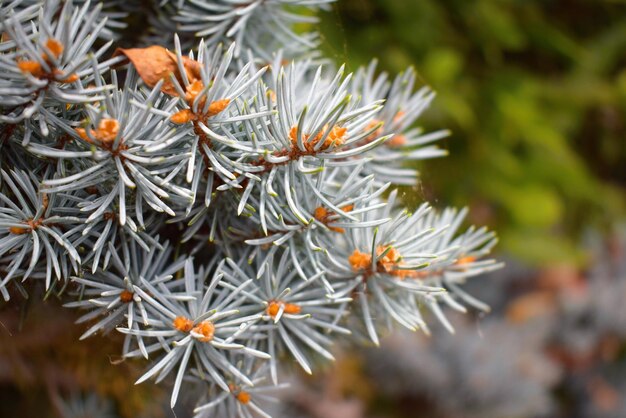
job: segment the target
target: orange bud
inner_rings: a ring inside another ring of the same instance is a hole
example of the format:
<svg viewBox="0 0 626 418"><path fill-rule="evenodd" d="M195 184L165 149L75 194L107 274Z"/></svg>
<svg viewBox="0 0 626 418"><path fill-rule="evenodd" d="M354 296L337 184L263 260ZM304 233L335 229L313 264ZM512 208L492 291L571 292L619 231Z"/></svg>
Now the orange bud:
<svg viewBox="0 0 626 418"><path fill-rule="evenodd" d="M215 327L213 323L209 321L203 321L192 329L194 333L202 335L203 336L197 339L202 342L209 342L214 338Z"/></svg>
<svg viewBox="0 0 626 418"><path fill-rule="evenodd" d="M183 124L188 122L192 120L194 115L190 109L183 109L170 117L170 121L173 123L178 124Z"/></svg>
<svg viewBox="0 0 626 418"><path fill-rule="evenodd" d="M208 110L207 116L213 116L218 114L222 112L222 111L226 109L230 102L230 100L228 99L222 99L210 103Z"/></svg>
<svg viewBox="0 0 626 418"><path fill-rule="evenodd" d="M288 303L277 301L270 301L265 312L271 317L275 319L279 312L281 307L283 308L283 312L287 314L297 314L301 313L301 307L295 304Z"/></svg>
<svg viewBox="0 0 626 418"><path fill-rule="evenodd" d="M466 256L459 258L456 263L458 265L462 265L471 263L475 261L476 259L476 257L470 256Z"/></svg>
<svg viewBox="0 0 626 418"><path fill-rule="evenodd" d="M392 246L378 246L376 250L378 257L388 249L386 248L390 248L389 251L377 262L388 272L392 271L397 264L400 257L400 253Z"/></svg>
<svg viewBox="0 0 626 418"><path fill-rule="evenodd" d="M18 235L30 233L31 232L31 228L27 227L21 228L23 227L10 227L9 230L10 233Z"/></svg>
<svg viewBox="0 0 626 418"><path fill-rule="evenodd" d="M72 73L74 74L71 74L65 78L60 80L59 81L63 83L72 83L78 80L79 78L77 74L76 73Z"/></svg>
<svg viewBox="0 0 626 418"><path fill-rule="evenodd" d="M394 122L398 122L405 114L405 112L401 110L397 112L393 119Z"/></svg>
<svg viewBox="0 0 626 418"><path fill-rule="evenodd" d="M315 208L314 215L315 219L321 222L325 222L326 218L330 215L327 209L322 206Z"/></svg>
<svg viewBox="0 0 626 418"><path fill-rule="evenodd" d="M365 144L369 143L373 141L382 135L384 131L383 128L383 122L377 119L372 119L365 128L364 131L368 131L376 129L361 141L361 144Z"/></svg>
<svg viewBox="0 0 626 418"><path fill-rule="evenodd" d="M105 118L100 121L96 134L96 138L105 143L113 142L115 139L119 131L119 122L115 119Z"/></svg>
<svg viewBox="0 0 626 418"><path fill-rule="evenodd" d="M84 140L89 143L93 142L91 140L87 134L85 129L83 128L75 128L76 133ZM95 133L94 131L90 131L90 132L94 137Z"/></svg>
<svg viewBox="0 0 626 418"><path fill-rule="evenodd" d="M323 144L320 148L320 150L325 150L334 145L337 146L343 144L345 140L344 138L347 128L340 127L335 125L330 131L325 139ZM327 127L324 127L320 133L311 141L311 148L313 149L317 144L321 140L322 136L326 134Z"/></svg>
<svg viewBox="0 0 626 418"><path fill-rule="evenodd" d="M371 254L360 252L359 250L355 250L348 258L349 263L354 271L358 271L370 267L372 261L371 258Z"/></svg>
<svg viewBox="0 0 626 418"><path fill-rule="evenodd" d="M124 303L130 303L133 299L133 293L125 289L120 294L120 300Z"/></svg>
<svg viewBox="0 0 626 418"><path fill-rule="evenodd" d="M334 215L335 213L327 210L327 209L321 206L315 209L314 214L315 219L322 223L326 224L327 227L332 231L340 233L344 233L345 232L344 228L331 226L327 224L328 220L328 217ZM345 207L350 208L348 211L352 209L352 204Z"/></svg>
<svg viewBox="0 0 626 418"><path fill-rule="evenodd" d="M289 133L289 137L292 143L295 144L297 143L297 135L298 125L293 125L295 126L292 126ZM306 142L306 138L303 137L303 138Z"/></svg>
<svg viewBox="0 0 626 418"><path fill-rule="evenodd" d="M59 57L62 53L64 49L64 47L62 43L52 38L51 38L47 40L46 45L47 49L50 50L50 51L55 58L59 58Z"/></svg>
<svg viewBox="0 0 626 418"><path fill-rule="evenodd" d="M347 128L344 127L334 126L331 131L329 135L330 139L334 141L341 140L343 144L343 138L347 132Z"/></svg>
<svg viewBox="0 0 626 418"><path fill-rule="evenodd" d="M381 131L384 124L385 123L377 119L372 119L365 128L364 130L367 131L371 130L380 125L377 130L374 131L371 135L379 136Z"/></svg>
<svg viewBox="0 0 626 418"><path fill-rule="evenodd" d="M295 304L288 303L284 303L284 312L288 314L300 314L301 312L301 307Z"/></svg>
<svg viewBox="0 0 626 418"><path fill-rule="evenodd" d="M177 316L174 321L173 324L174 328L182 332L190 332L193 327L193 321L185 317L181 316Z"/></svg>
<svg viewBox="0 0 626 418"><path fill-rule="evenodd" d="M244 391L240 391L236 396L237 400L241 403L243 404L247 404L250 402L251 398L251 397L249 393Z"/></svg>
<svg viewBox="0 0 626 418"><path fill-rule="evenodd" d="M190 106L198 95L202 90L204 87L204 85L201 80L197 80L192 83L186 87L186 90L185 99Z"/></svg>
<svg viewBox="0 0 626 418"><path fill-rule="evenodd" d="M347 131L347 128L336 126L334 126L330 131L326 137L323 144L320 148L320 150L325 150L334 145L337 146L342 145L345 141L345 135ZM321 140L328 130L328 126L326 124L317 135L313 138L308 134L303 134L302 137L305 148L308 152L314 152L316 146ZM294 125L290 130L289 137L293 145L297 147L297 136L298 126Z"/></svg>
<svg viewBox="0 0 626 418"><path fill-rule="evenodd" d="M43 73L42 69L41 64L35 61L20 61L17 63L18 67L22 72L31 74L35 77L39 77L44 74Z"/></svg>
<svg viewBox="0 0 626 418"><path fill-rule="evenodd" d="M406 143L406 138L405 136L400 134L401 135L396 135L384 143L389 147L394 148L398 148L404 146Z"/></svg>
<svg viewBox="0 0 626 418"><path fill-rule="evenodd" d="M269 303L267 309L266 308L266 313L273 318L275 318L278 313L280 308L280 304L274 301L273 301Z"/></svg>

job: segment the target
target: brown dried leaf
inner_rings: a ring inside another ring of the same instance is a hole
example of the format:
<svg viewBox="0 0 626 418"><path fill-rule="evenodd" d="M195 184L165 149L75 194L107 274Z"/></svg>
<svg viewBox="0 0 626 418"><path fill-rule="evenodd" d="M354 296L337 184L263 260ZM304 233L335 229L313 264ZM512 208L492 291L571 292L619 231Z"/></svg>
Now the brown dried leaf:
<svg viewBox="0 0 626 418"><path fill-rule="evenodd" d="M200 71L200 63L192 59L187 56L182 56L183 63L183 67L184 67L188 78L191 83L201 78ZM176 54L168 50L167 52L171 59L176 63L177 59Z"/></svg>
<svg viewBox="0 0 626 418"><path fill-rule="evenodd" d="M181 75L178 68L176 55L162 46L154 45L146 48L133 48L127 49L119 48L115 51L114 56L123 55L128 58L146 85L153 88L162 78L164 82L161 89L164 93L174 96L178 96L178 93L174 87L170 77L170 73L174 75L181 85L183 85ZM187 77L191 83L200 78L200 64L186 56L183 56L183 65L185 69Z"/></svg>

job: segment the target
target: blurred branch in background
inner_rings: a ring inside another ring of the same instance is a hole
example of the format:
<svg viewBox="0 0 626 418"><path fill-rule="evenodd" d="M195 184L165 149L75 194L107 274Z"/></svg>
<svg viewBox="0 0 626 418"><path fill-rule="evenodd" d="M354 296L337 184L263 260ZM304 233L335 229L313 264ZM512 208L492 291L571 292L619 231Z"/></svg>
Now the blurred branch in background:
<svg viewBox="0 0 626 418"><path fill-rule="evenodd" d="M415 199L458 203L471 202L472 222L489 222L500 231L503 249L518 258L537 264L559 261L583 263L584 255L577 246L582 228L591 225L605 229L616 219L624 215L626 178L626 67L626 1L544 1L522 2L514 0L343 0L334 5L334 12L325 14L321 33L325 34L324 46L329 56L354 68L369 61L371 56L379 56L381 69L396 73L413 64L425 82L439 93L426 117L430 128L450 128L454 132L445 145L451 152L450 157L421 165L423 185Z"/></svg>

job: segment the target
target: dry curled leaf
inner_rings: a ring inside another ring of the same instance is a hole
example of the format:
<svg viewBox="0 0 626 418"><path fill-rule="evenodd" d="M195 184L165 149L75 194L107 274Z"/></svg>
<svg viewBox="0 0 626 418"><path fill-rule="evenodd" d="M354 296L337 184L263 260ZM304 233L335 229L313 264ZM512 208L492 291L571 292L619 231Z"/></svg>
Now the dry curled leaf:
<svg viewBox="0 0 626 418"><path fill-rule="evenodd" d="M146 48L133 48L127 49L119 48L115 51L114 56L124 55L131 63L135 68L139 75L146 85L153 88L161 79L165 80L160 91L173 96L179 96L170 78L170 74L173 74L180 84L183 85L182 78L178 68L176 55L162 46L154 45ZM188 80L192 83L200 78L200 64L186 56L182 56L183 64Z"/></svg>

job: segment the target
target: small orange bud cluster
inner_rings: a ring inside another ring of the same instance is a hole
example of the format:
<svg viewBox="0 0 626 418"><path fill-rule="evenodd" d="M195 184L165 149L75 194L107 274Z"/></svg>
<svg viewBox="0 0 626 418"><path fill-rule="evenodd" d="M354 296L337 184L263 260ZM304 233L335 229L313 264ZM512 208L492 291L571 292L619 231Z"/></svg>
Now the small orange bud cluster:
<svg viewBox="0 0 626 418"><path fill-rule="evenodd" d="M383 134L383 124L380 120L374 119L372 119L365 128L364 131L370 131L370 130L375 128L376 126L380 124L380 126L363 140L363 143L370 143Z"/></svg>
<svg viewBox="0 0 626 418"><path fill-rule="evenodd" d="M229 105L230 101L230 99L219 99L221 100L214 101L209 104L208 112L207 112L206 116L210 117L218 114L225 110L228 105Z"/></svg>
<svg viewBox="0 0 626 418"><path fill-rule="evenodd" d="M405 264L401 259L401 255L398 250L391 246L377 246L377 255L379 256L385 252L387 248L390 248L388 252L378 261L378 265L388 274L395 276L402 280L409 278L415 278L420 277L420 272L409 270L396 269L396 268Z"/></svg>
<svg viewBox="0 0 626 418"><path fill-rule="evenodd" d="M191 107L196 98L201 92L204 87L204 85L202 81L198 79L193 82L186 87L185 99ZM204 104L204 102L199 103L199 107L202 107Z"/></svg>
<svg viewBox="0 0 626 418"><path fill-rule="evenodd" d="M19 226L8 227L9 232L16 235L20 235L27 234L35 230L43 223L43 219L41 218L37 220L30 219L23 222L24 226L23 227ZM44 207L48 206L44 199Z"/></svg>
<svg viewBox="0 0 626 418"><path fill-rule="evenodd" d="M322 206L315 208L314 215L315 219L321 222L325 222L332 212L328 211L327 209Z"/></svg>
<svg viewBox="0 0 626 418"><path fill-rule="evenodd" d="M64 47L62 43L52 38L49 38L46 43L46 47L52 54L56 59L58 59L62 53L64 49Z"/></svg>
<svg viewBox="0 0 626 418"><path fill-rule="evenodd" d="M348 258L349 263L354 271L358 271L363 270L370 267L372 262L371 258L371 254L362 252L358 250L354 250L354 251Z"/></svg>
<svg viewBox="0 0 626 418"><path fill-rule="evenodd" d="M469 264L475 261L476 261L476 257L472 256L464 256L460 258L456 261L457 266L458 265L462 265Z"/></svg>
<svg viewBox="0 0 626 418"><path fill-rule="evenodd" d="M125 303L130 303L133 299L134 294L128 290L127 291L126 289L121 292L119 297L122 302Z"/></svg>
<svg viewBox="0 0 626 418"><path fill-rule="evenodd" d="M25 225L22 229L22 227L11 227L9 228L9 232L16 235L20 235L29 233L33 230L31 228Z"/></svg>
<svg viewBox="0 0 626 418"><path fill-rule="evenodd" d="M467 270L467 269L466 265L470 264L476 261L476 257L472 256L463 256L459 258L458 258L455 264L455 265L463 267L462 268L462 270Z"/></svg>
<svg viewBox="0 0 626 418"><path fill-rule="evenodd" d="M215 331L215 327L213 323L207 320L201 322L194 327L194 323L191 319L181 316L175 318L173 324L174 328L182 332L192 332L200 336L195 338L202 342L209 342L213 340L214 335Z"/></svg>
<svg viewBox="0 0 626 418"><path fill-rule="evenodd" d="M422 272L398 269L398 267L404 265L401 255L397 249L392 246L387 246L379 245L376 249L377 258L378 257L385 253L377 262L377 271L391 275L403 280L407 278L414 278L423 277ZM372 259L371 254L362 252L358 250L354 250L354 252L348 257L348 261L352 268L356 272L370 268L372 264Z"/></svg>
<svg viewBox="0 0 626 418"><path fill-rule="evenodd" d="M220 113L226 109L230 103L230 99L219 99L221 100L214 101L210 103L206 114L200 115L195 114L191 109L184 109L171 116L170 121L176 124L183 124L192 121L196 121L196 120L214 116ZM194 101L204 88L204 85L202 81L198 79L186 87L185 99L190 107L191 108ZM204 107L206 102L206 98L202 98L198 104L198 108L200 109Z"/></svg>
<svg viewBox="0 0 626 418"><path fill-rule="evenodd" d="M396 134L390 139L385 142L385 146L392 148L400 148L406 145L407 140L405 136L401 134ZM394 117L393 120L394 123L398 123L404 116L406 112L399 110Z"/></svg>
<svg viewBox="0 0 626 418"><path fill-rule="evenodd" d="M247 392L243 391L241 391L236 395L236 399L241 403L244 404L244 405L249 403L251 399L251 395Z"/></svg>
<svg viewBox="0 0 626 418"><path fill-rule="evenodd" d="M385 145L391 148L400 148L406 145L406 141L407 141L405 136L401 134L396 134L398 135L395 135L390 139L385 142Z"/></svg>
<svg viewBox="0 0 626 418"><path fill-rule="evenodd" d="M316 208L313 215L315 219L324 224L332 231L340 233L344 233L346 231L342 228L338 227L329 226L328 223L333 221L329 221L329 217L335 215L335 212L330 211L324 207L321 206ZM353 210L354 205L347 205L341 208L343 212L349 212Z"/></svg>
<svg viewBox="0 0 626 418"><path fill-rule="evenodd" d="M249 403L251 399L251 395L247 392L242 390L237 386L233 384L229 384L228 386L230 391L240 403L244 404L244 405Z"/></svg>
<svg viewBox="0 0 626 418"><path fill-rule="evenodd" d="M277 301L270 301L266 310L266 313L271 317L275 319L279 312L281 307L283 308L283 312L287 314L297 314L301 313L301 307L295 304L285 302Z"/></svg>
<svg viewBox="0 0 626 418"><path fill-rule="evenodd" d="M23 73L31 74L34 77L39 78L48 77L53 78L57 81L63 83L71 83L76 81L79 79L78 75L74 73L67 76L59 69L53 68L50 74L46 73L39 62L32 60L24 60L16 62L18 67ZM58 59L64 50L64 46L58 41L52 38L51 38L46 41L46 47L54 58ZM49 67L53 67L53 64L51 63L47 52L42 55L42 59L47 63Z"/></svg>
<svg viewBox="0 0 626 418"><path fill-rule="evenodd" d="M90 135L102 143L106 145L111 145L117 136L119 129L119 123L116 119L104 118L100 121L97 130L90 130ZM85 129L83 128L75 128L75 130L83 140L90 143L92 142Z"/></svg>
<svg viewBox="0 0 626 418"><path fill-rule="evenodd" d="M59 80L58 81L62 83L72 83L78 80L79 79L78 74L74 73L68 76L63 78ZM55 76L56 77L61 77L64 75L63 74L60 70L56 69L52 72Z"/></svg>
<svg viewBox="0 0 626 418"><path fill-rule="evenodd" d="M311 153L315 151L316 146L327 132L329 132L319 150L321 151L329 149L332 146L341 146L345 141L345 137L347 132L347 128L335 125L328 131L328 127L327 125L313 138L308 134L303 134L303 141L306 151ZM297 147L297 138L298 126L294 124L289 133L289 137L294 147Z"/></svg>
<svg viewBox="0 0 626 418"><path fill-rule="evenodd" d="M364 145L369 143L375 140L383 134L383 123L377 119L373 119L365 128L364 131L369 131L375 127L380 124L380 127L374 131L369 135L361 141L359 141L359 145ZM401 134L397 134L385 142L385 146L392 148L400 148L406 145L407 141L405 136ZM394 123L404 114L401 110L394 118Z"/></svg>
<svg viewBox="0 0 626 418"><path fill-rule="evenodd" d="M386 254L379 260L378 259L378 264L383 268L385 272L390 272L394 271L401 257L400 253L392 246L383 246L379 245L376 250L377 256L381 255L387 250L388 250Z"/></svg>
<svg viewBox="0 0 626 418"><path fill-rule="evenodd" d="M195 115L193 113L190 109L184 109L177 112L170 117L170 121L175 124L184 124L195 119Z"/></svg>
<svg viewBox="0 0 626 418"><path fill-rule="evenodd" d="M192 329L193 333L201 335L201 337L197 337L199 341L204 342L209 342L213 340L214 335L215 331L215 327L213 323L207 320L200 323Z"/></svg>
<svg viewBox="0 0 626 418"><path fill-rule="evenodd" d="M31 75L38 78L44 75L42 67L40 63L36 61L24 60L26 61L18 61L17 65L21 72L32 74Z"/></svg>
<svg viewBox="0 0 626 418"><path fill-rule="evenodd" d="M174 328L182 332L189 332L192 330L193 326L193 321L188 318L182 316L178 316L174 319L173 324Z"/></svg>

